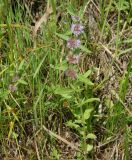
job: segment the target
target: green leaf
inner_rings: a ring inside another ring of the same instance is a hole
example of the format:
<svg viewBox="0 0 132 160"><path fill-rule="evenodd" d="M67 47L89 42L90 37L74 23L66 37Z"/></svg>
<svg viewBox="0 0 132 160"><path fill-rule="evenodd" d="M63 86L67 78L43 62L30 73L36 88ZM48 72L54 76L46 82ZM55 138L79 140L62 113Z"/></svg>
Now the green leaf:
<svg viewBox="0 0 132 160"><path fill-rule="evenodd" d="M85 131L79 129L79 131L80 135L84 136L85 135Z"/></svg>
<svg viewBox="0 0 132 160"><path fill-rule="evenodd" d="M121 50L118 56L119 57L129 52L132 52L132 48L127 48L129 49L126 49L122 51Z"/></svg>
<svg viewBox="0 0 132 160"><path fill-rule="evenodd" d="M67 63L68 62L64 61L62 63L55 66L51 64L50 67L56 69L56 70L65 71L68 67Z"/></svg>
<svg viewBox="0 0 132 160"><path fill-rule="evenodd" d="M119 97L124 101L124 99L128 89L129 78L131 74L132 60L132 58L130 58L129 63L127 68L127 72L125 73L124 74L121 81L119 93Z"/></svg>
<svg viewBox="0 0 132 160"><path fill-rule="evenodd" d="M9 92L7 90L3 91L4 90L0 89L0 100L2 101L8 98L8 96Z"/></svg>
<svg viewBox="0 0 132 160"><path fill-rule="evenodd" d="M65 124L68 126L72 128L77 129L81 127L79 125L74 123L75 122L69 121Z"/></svg>
<svg viewBox="0 0 132 160"><path fill-rule="evenodd" d="M87 152L90 152L93 148L93 146L88 144L87 147Z"/></svg>
<svg viewBox="0 0 132 160"><path fill-rule="evenodd" d="M123 0L119 0L119 2L117 4L115 1L115 4L117 8L117 9L121 11L121 10L125 10L129 8L129 3L127 1Z"/></svg>
<svg viewBox="0 0 132 160"><path fill-rule="evenodd" d="M65 98L70 99L68 98L72 98L73 90L68 88L64 88L59 86L54 86L52 89L54 93L55 94L60 95Z"/></svg>
<svg viewBox="0 0 132 160"><path fill-rule="evenodd" d="M86 120L90 118L90 115L93 109L91 107L90 109L86 109L83 115L84 120Z"/></svg>
<svg viewBox="0 0 132 160"><path fill-rule="evenodd" d="M82 51L87 53L91 53L91 51L89 49L82 45L79 46L79 47Z"/></svg>
<svg viewBox="0 0 132 160"><path fill-rule="evenodd" d="M56 12L56 1L54 0L50 0L51 2L52 8L55 15Z"/></svg>
<svg viewBox="0 0 132 160"><path fill-rule="evenodd" d="M82 123L87 124L85 123L81 120L75 120L75 123L78 124L84 124Z"/></svg>
<svg viewBox="0 0 132 160"><path fill-rule="evenodd" d="M17 139L18 135L17 133L13 132L12 133L12 138Z"/></svg>
<svg viewBox="0 0 132 160"><path fill-rule="evenodd" d="M77 86L79 85L74 83L74 85L70 84L70 87L76 92L80 93L80 92L84 89L79 87L81 86Z"/></svg>
<svg viewBox="0 0 132 160"><path fill-rule="evenodd" d="M84 101L83 99L81 103L79 103L78 107L80 107L88 103L93 103L91 102L98 101L99 103L100 99L98 98L90 98Z"/></svg>
<svg viewBox="0 0 132 160"><path fill-rule="evenodd" d="M93 133L89 133L86 138L89 139L96 139L97 138Z"/></svg>
<svg viewBox="0 0 132 160"><path fill-rule="evenodd" d="M37 74L38 74L43 63L48 53L46 53L41 61L38 66L34 74L33 78L35 78Z"/></svg>
<svg viewBox="0 0 132 160"><path fill-rule="evenodd" d="M85 72L83 76L86 78L92 73L92 70L88 70L86 73Z"/></svg>
<svg viewBox="0 0 132 160"><path fill-rule="evenodd" d="M62 39L67 41L69 38L68 36L63 34L55 33L58 37Z"/></svg>
<svg viewBox="0 0 132 160"><path fill-rule="evenodd" d="M93 83L87 78L83 75L78 75L78 80L81 82L85 83L86 85L93 86L95 84Z"/></svg>
<svg viewBox="0 0 132 160"><path fill-rule="evenodd" d="M72 96L67 94L59 94L64 98L68 99L72 98Z"/></svg>
<svg viewBox="0 0 132 160"><path fill-rule="evenodd" d="M21 79L19 79L18 82L25 85L27 85L29 84L25 81Z"/></svg>
<svg viewBox="0 0 132 160"><path fill-rule="evenodd" d="M23 68L25 61L26 60L22 60L18 68L18 70L21 70Z"/></svg>
<svg viewBox="0 0 132 160"><path fill-rule="evenodd" d="M75 15L75 11L76 13L74 6L71 4L69 4L67 10L67 12L71 15Z"/></svg>
<svg viewBox="0 0 132 160"><path fill-rule="evenodd" d="M87 99L87 100L83 102L83 104L90 103L96 101L98 101L99 103L100 99L98 98L89 98L91 99Z"/></svg>
<svg viewBox="0 0 132 160"><path fill-rule="evenodd" d="M60 158L60 156L57 150L55 149L57 148L53 148L52 153L52 155L55 160L59 160Z"/></svg>
<svg viewBox="0 0 132 160"><path fill-rule="evenodd" d="M130 123L132 123L132 115L128 115L126 118L126 121Z"/></svg>
<svg viewBox="0 0 132 160"><path fill-rule="evenodd" d="M132 43L132 38L129 38L125 40L124 39L123 43Z"/></svg>

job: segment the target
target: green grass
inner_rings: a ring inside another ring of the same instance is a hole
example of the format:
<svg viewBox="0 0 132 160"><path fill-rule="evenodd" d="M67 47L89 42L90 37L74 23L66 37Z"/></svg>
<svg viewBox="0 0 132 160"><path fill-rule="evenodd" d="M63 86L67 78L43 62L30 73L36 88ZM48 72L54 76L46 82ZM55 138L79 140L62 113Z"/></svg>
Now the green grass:
<svg viewBox="0 0 132 160"><path fill-rule="evenodd" d="M113 1L92 1L70 0L66 1L62 0L58 2L54 0L49 0L49 4L54 11L50 14L46 24L42 23L34 38L33 27L31 24L35 19L29 2L25 0L25 4L17 0L14 9L11 2L7 0L0 0L0 95L0 159L17 159L46 160L75 159L79 160L102 159L112 160L117 159L130 160L130 143L132 139L131 129L132 89L132 56L131 52L132 48L132 43L131 39L132 35L132 17L132 1L123 0ZM81 21L84 26L84 33L80 35L81 45L74 53L81 53L81 62L77 65L69 65L66 60L66 57L70 51L67 47L66 42L72 35L70 31L70 27L72 22L71 15L77 15L81 17ZM66 71L69 67L77 71L77 78L74 80L66 76ZM46 10L47 2L39 2L39 20ZM11 85L16 88L14 91L8 88ZM60 19L56 18L60 15ZM13 79L17 76L16 80Z"/></svg>

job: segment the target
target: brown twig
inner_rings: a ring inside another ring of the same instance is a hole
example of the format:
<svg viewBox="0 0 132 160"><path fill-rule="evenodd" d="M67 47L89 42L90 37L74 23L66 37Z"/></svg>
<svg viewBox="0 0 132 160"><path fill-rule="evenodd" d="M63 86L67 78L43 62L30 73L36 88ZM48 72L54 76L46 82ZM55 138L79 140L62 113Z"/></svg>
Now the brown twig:
<svg viewBox="0 0 132 160"><path fill-rule="evenodd" d="M43 125L43 128L49 135L54 137L60 140L71 147L72 148L76 150L81 152L79 148L77 148L79 147L74 144L68 141L59 135L58 135L54 133L48 129Z"/></svg>

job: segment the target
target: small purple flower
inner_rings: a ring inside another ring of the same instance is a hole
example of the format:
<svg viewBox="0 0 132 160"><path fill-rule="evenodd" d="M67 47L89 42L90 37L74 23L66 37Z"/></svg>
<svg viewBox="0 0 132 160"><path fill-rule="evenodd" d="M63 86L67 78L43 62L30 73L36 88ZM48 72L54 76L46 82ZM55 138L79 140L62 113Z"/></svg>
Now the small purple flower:
<svg viewBox="0 0 132 160"><path fill-rule="evenodd" d="M67 69L65 73L66 73L66 77L67 76L73 79L73 80L77 78L77 74L75 70L71 69Z"/></svg>
<svg viewBox="0 0 132 160"><path fill-rule="evenodd" d="M11 84L8 86L8 88L11 92L15 92L17 89L17 87L15 85Z"/></svg>
<svg viewBox="0 0 132 160"><path fill-rule="evenodd" d="M77 40L75 39L69 38L71 39L68 39L67 43L67 47L71 49L78 48L80 46L81 42L78 38Z"/></svg>
<svg viewBox="0 0 132 160"><path fill-rule="evenodd" d="M72 20L75 21L80 21L80 17L78 16L71 16Z"/></svg>
<svg viewBox="0 0 132 160"><path fill-rule="evenodd" d="M73 34L77 36L83 32L84 27L80 24L72 24L71 29L71 30L73 33Z"/></svg>
<svg viewBox="0 0 132 160"><path fill-rule="evenodd" d="M80 55L73 55L69 54L66 58L67 61L71 64L78 64L80 59Z"/></svg>

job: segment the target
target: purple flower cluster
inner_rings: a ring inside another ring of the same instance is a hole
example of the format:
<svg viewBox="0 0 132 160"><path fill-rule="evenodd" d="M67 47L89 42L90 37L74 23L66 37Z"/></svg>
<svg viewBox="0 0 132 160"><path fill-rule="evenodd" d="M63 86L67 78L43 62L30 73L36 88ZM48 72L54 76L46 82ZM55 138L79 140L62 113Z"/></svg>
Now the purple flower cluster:
<svg viewBox="0 0 132 160"><path fill-rule="evenodd" d="M67 43L67 47L71 49L78 48L79 47L81 42L80 41L78 38L77 40L75 39L69 38L71 39L68 39Z"/></svg>
<svg viewBox="0 0 132 160"><path fill-rule="evenodd" d="M15 85L11 84L8 86L8 89L12 92L13 92L17 91L17 87Z"/></svg>
<svg viewBox="0 0 132 160"><path fill-rule="evenodd" d="M82 33L83 33L84 28L83 25L82 25L78 22L80 22L80 17L76 16L71 16L74 23L71 25L71 31L73 34L74 35L77 37L78 36ZM75 49L79 47L81 43L82 42L78 39L73 38L69 38L67 41L67 47L71 49Z"/></svg>
<svg viewBox="0 0 132 160"><path fill-rule="evenodd" d="M67 47L72 50L72 52L76 53L74 52L77 51L73 49L77 49L81 44L81 43L80 39L76 38L82 33L83 33L84 28L83 25L80 24L80 17L76 16L71 16L72 20L73 20L73 24L71 26L71 32L73 33L73 37L69 38L67 41ZM66 59L69 64L78 64L80 60L80 54L72 54L74 53L68 55L67 54ZM75 79L77 77L77 73L74 69L68 68L70 69L67 69L65 73L66 73L66 76L71 77L73 79Z"/></svg>
<svg viewBox="0 0 132 160"><path fill-rule="evenodd" d="M80 59L80 55L75 55L69 54L66 58L67 61L71 64L78 64Z"/></svg>
<svg viewBox="0 0 132 160"><path fill-rule="evenodd" d="M73 80L76 79L77 75L76 71L72 69L67 69L66 72L66 76L71 77Z"/></svg>
<svg viewBox="0 0 132 160"><path fill-rule="evenodd" d="M80 24L72 24L71 29L72 33L76 36L81 35L79 34L83 33L83 31L84 27Z"/></svg>
<svg viewBox="0 0 132 160"><path fill-rule="evenodd" d="M13 83L9 84L8 89L10 92L14 92L17 91L17 86L15 84L19 79L20 78L16 75L12 78L12 82Z"/></svg>

